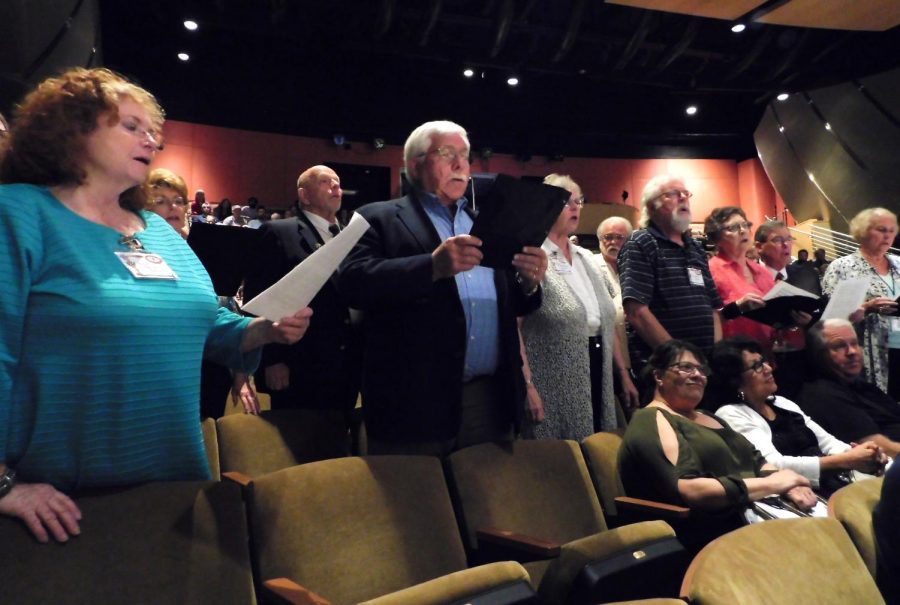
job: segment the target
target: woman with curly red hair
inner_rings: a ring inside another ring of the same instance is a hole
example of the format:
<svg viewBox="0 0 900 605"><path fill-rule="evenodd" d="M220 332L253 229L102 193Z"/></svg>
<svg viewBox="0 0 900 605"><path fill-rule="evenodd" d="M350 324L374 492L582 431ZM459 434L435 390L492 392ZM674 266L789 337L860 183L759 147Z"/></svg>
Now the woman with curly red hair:
<svg viewBox="0 0 900 605"><path fill-rule="evenodd" d="M209 277L184 240L160 217L145 210L146 194L142 186L162 141L163 111L150 93L107 69L74 69L40 84L18 107L0 156L0 281L8 286L0 306L0 512L21 519L39 541L64 540L79 532L80 511L66 492L93 486L116 486L156 480L204 479L209 477L198 416L199 367L204 352L233 367L253 371L261 344L298 341L308 325L309 309L275 323L262 319L250 320L218 308Z"/></svg>

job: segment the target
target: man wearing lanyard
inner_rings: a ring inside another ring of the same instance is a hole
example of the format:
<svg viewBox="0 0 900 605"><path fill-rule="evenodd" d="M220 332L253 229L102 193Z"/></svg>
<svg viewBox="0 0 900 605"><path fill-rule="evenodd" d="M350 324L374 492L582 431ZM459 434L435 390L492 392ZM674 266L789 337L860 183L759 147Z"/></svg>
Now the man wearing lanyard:
<svg viewBox="0 0 900 605"><path fill-rule="evenodd" d="M508 269L496 270L481 266L481 240L469 235L475 211L464 196L470 178L469 141L465 130L453 122L441 121L424 123L411 133L404 147L405 166L414 191L402 198L366 205L358 211L371 225L340 268L340 287L352 306L363 311L365 338L362 392L369 454L443 454L477 443L511 438L523 412L524 388L515 319L540 306L540 284L547 267L547 255L538 247L525 247Z"/></svg>

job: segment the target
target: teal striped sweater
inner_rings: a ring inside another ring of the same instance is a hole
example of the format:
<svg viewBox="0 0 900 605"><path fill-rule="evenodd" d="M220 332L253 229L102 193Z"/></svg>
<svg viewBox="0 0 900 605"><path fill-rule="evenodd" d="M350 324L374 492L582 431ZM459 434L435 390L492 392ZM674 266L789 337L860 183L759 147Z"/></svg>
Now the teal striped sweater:
<svg viewBox="0 0 900 605"><path fill-rule="evenodd" d="M0 368L0 459L16 469L22 482L48 482L65 491L90 486L122 485L155 480L203 479L209 476L199 421L199 382L201 358L206 348L207 357L234 367L252 368L259 356L241 356L238 350L242 332L249 320L219 308L208 275L197 258L179 235L157 215L143 212L147 228L136 235L146 250L161 255L178 276L178 280L136 279L114 253L126 250L117 231L85 219L69 210L46 189L29 185L0 185Z"/></svg>

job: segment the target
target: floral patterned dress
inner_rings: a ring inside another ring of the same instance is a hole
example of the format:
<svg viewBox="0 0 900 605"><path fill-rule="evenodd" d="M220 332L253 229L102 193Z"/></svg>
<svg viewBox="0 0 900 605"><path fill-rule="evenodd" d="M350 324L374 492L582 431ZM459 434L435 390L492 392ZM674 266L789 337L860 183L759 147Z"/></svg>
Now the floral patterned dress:
<svg viewBox="0 0 900 605"><path fill-rule="evenodd" d="M830 296L838 283L844 280L862 277L870 277L866 297L866 301L878 297L896 298L900 293L896 289L892 292L888 284L893 279L895 284L900 284L900 259L892 255L888 255L889 273L882 278L858 250L851 254L837 259L828 266L822 281L823 293ZM863 346L865 365L866 380L877 386L883 391L888 392L888 348L887 343L890 332L890 318L874 313L867 315L864 321L855 326Z"/></svg>

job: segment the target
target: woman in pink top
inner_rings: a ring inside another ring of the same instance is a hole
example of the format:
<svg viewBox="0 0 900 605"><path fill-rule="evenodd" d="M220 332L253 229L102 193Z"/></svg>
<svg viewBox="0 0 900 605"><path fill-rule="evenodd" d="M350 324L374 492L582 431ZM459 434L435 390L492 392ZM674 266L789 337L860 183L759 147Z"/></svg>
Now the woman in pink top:
<svg viewBox="0 0 900 605"><path fill-rule="evenodd" d="M705 232L710 242L716 245L717 253L709 262L709 267L724 304L722 330L724 339L741 334L758 342L767 351L771 349L775 331L769 326L741 316L744 312L765 306L762 296L774 286L774 278L763 265L748 260L746 256L748 249L752 246L751 225L742 209L732 206L713 209L705 223Z"/></svg>

